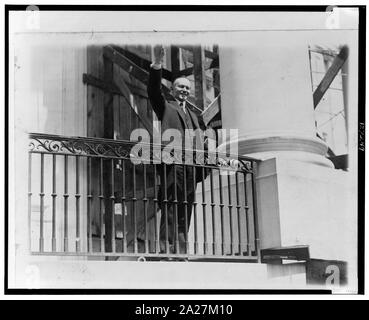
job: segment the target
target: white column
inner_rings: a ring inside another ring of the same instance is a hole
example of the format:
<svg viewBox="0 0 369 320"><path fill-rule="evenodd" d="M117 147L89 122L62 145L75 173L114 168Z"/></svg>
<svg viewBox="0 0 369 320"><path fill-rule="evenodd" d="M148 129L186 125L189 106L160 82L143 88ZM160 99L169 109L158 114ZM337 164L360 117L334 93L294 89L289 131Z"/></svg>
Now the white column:
<svg viewBox="0 0 369 320"><path fill-rule="evenodd" d="M239 154L250 155L265 159L277 156L281 156L310 162L332 167L332 163L324 157L328 147L315 134L313 97L310 77L308 47L299 45L277 47L265 45L266 46L234 47L220 48L220 77L222 97L222 124L225 129L239 129L238 142Z"/></svg>
<svg viewBox="0 0 369 320"><path fill-rule="evenodd" d="M291 43L290 47L269 45L265 41L266 45L220 47L220 66L222 122L224 129L239 129L238 140L235 136L222 146L237 144L239 148L238 153L261 159L256 172L256 189L258 209L257 214L261 249L302 245L308 245L311 258L353 261L355 235L352 215L354 211L353 188L347 172L333 169L333 164L325 157L327 150L326 144L316 137L314 116L313 97L309 66L308 46Z"/></svg>

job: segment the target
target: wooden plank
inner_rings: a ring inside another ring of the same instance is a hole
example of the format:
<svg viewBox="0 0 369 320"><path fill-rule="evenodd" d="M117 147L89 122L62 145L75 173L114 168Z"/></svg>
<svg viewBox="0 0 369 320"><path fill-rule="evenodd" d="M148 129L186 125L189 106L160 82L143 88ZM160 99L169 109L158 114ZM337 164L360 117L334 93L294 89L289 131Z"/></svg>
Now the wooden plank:
<svg viewBox="0 0 369 320"><path fill-rule="evenodd" d="M113 125L114 121L113 114L113 95L110 91L105 91L104 94L104 138L113 139L114 129ZM113 64L109 60L104 58L104 66L105 70L104 81L106 83L112 83L113 79Z"/></svg>
<svg viewBox="0 0 369 320"><path fill-rule="evenodd" d="M104 92L100 88L88 85L87 88L87 136L92 137L103 137L104 123L103 102L104 96ZM102 78L101 70L103 62L102 57L102 48L95 46L89 46L87 49L87 70L88 74L92 77L98 78Z"/></svg>
<svg viewBox="0 0 369 320"><path fill-rule="evenodd" d="M219 57L218 57L214 59L213 59L209 67L207 68L210 69L215 68L219 68Z"/></svg>
<svg viewBox="0 0 369 320"><path fill-rule="evenodd" d="M206 85L205 73L203 61L204 61L204 51L201 46L195 46L193 50L194 62L194 67L195 89L195 93L196 103L197 107L198 107L203 110L205 106L205 101L204 101Z"/></svg>
<svg viewBox="0 0 369 320"><path fill-rule="evenodd" d="M189 67L189 68L184 69L178 72L178 77L182 76L186 76L186 77L193 74L194 73L194 69L193 67Z"/></svg>
<svg viewBox="0 0 369 320"><path fill-rule="evenodd" d="M345 62L348 56L348 47L344 46L336 57L322 80L314 92L313 97L314 109L316 108L322 98L332 82Z"/></svg>
<svg viewBox="0 0 369 320"><path fill-rule="evenodd" d="M219 101L220 99L220 95L218 95L201 114L203 118L204 124L207 125L220 111Z"/></svg>
<svg viewBox="0 0 369 320"><path fill-rule="evenodd" d="M194 54L193 56L194 47L192 46L185 47L187 46L183 47L180 47L184 50L181 50L181 59L184 60L189 63L194 64Z"/></svg>
<svg viewBox="0 0 369 320"><path fill-rule="evenodd" d="M84 73L83 74L83 83L89 85L93 86L102 90L105 91L109 92L113 94L122 94L116 84L112 83L108 83L90 74Z"/></svg>
<svg viewBox="0 0 369 320"><path fill-rule="evenodd" d="M114 139L118 140L122 139L120 137L120 112L119 97L120 96L116 95L114 96L113 97L113 118L114 126L113 124L114 135Z"/></svg>
<svg viewBox="0 0 369 320"><path fill-rule="evenodd" d="M132 94L148 99L147 90L142 88L126 82L126 84L131 92L132 92Z"/></svg>
<svg viewBox="0 0 369 320"><path fill-rule="evenodd" d="M117 239L118 234L123 235L122 230L122 214L118 215L119 211L122 212L120 203L122 196L122 178L121 171L114 167L114 195L116 198L114 205L114 226L115 230L114 235ZM114 116L113 115L114 121L114 133L115 139L124 139L121 135L121 114L122 110L120 104L121 95L115 95L113 100ZM116 71L118 70L115 70L117 67L115 65L113 76L115 79ZM114 166L121 162L119 161L114 161ZM121 247L120 249L117 248L118 251L121 251Z"/></svg>
<svg viewBox="0 0 369 320"><path fill-rule="evenodd" d="M218 58L218 54L215 52L209 50L205 50L205 57L210 59L214 59ZM191 46L181 45L178 47L188 51L193 51L193 47Z"/></svg>
<svg viewBox="0 0 369 320"><path fill-rule="evenodd" d="M148 77L148 72L147 72L136 65L128 59L118 52L112 48L108 46L103 48L104 53L104 57L108 58L110 60L114 63L121 67L122 69L127 71L130 75L137 79L146 85L147 85ZM164 85L162 85L162 87L163 91L166 96L166 97L170 96L170 89L168 88Z"/></svg>
<svg viewBox="0 0 369 320"><path fill-rule="evenodd" d="M342 87L343 99L345 120L346 134L346 141L348 145L348 129L349 131L348 117L349 111L348 113L349 104L348 85L349 87L348 80L348 71L349 73L348 66L348 60L346 60L346 61L342 66L341 73L342 83Z"/></svg>
<svg viewBox="0 0 369 320"><path fill-rule="evenodd" d="M147 48L148 51L145 53L141 52L136 48L133 46L128 46L125 48L119 47L121 46L116 46L112 45L111 47L118 52L124 56L137 66L148 72L150 67L151 61L147 59L146 59L142 56L149 57L150 57L151 51L150 47ZM164 68L162 70L162 74L163 78L169 81L172 81L172 72Z"/></svg>
<svg viewBox="0 0 369 320"><path fill-rule="evenodd" d="M88 46L87 49L87 58L88 62L87 69L88 73L98 78L102 79L104 75L103 61L102 50L102 46Z"/></svg>
<svg viewBox="0 0 369 320"><path fill-rule="evenodd" d="M124 117L120 115L121 125L123 121L125 125L120 131L124 130L128 140L132 130L136 128L147 128L151 135L153 130L152 119L152 112L148 113L148 101L146 91L146 85L133 77L127 77L127 72L118 66L117 68L119 72L115 72L114 76L115 82L119 85L121 81L126 81L125 83L133 94L130 98L130 103L135 104L138 112L136 113L132 107L127 104L128 100L124 101L122 107L126 106L125 112L129 108ZM143 189L143 174L141 166L136 166L136 190L138 199L142 199ZM138 236L140 236L140 231L145 230L144 225L142 201L138 201L136 209L137 224ZM132 166L127 164L126 169L126 174L127 190L126 197L132 197L132 189L133 183L132 170ZM127 238L128 242L133 239L133 230L132 207L130 207L127 218L127 225L132 225L126 230L128 231ZM147 184L153 184L153 175L152 168L147 167ZM135 95L135 92L131 88L138 90L144 91L146 97L142 97L142 95ZM149 204L148 213L154 213L153 203L152 200ZM149 235L153 234L153 232L150 233L150 227L149 229ZM141 236L144 235L141 231ZM151 235L151 241L153 238Z"/></svg>
<svg viewBox="0 0 369 320"><path fill-rule="evenodd" d="M114 82L118 90L123 97L129 101L131 93L131 92L128 86L121 75L118 73L119 67L115 66L114 71L115 69L114 76Z"/></svg>
<svg viewBox="0 0 369 320"><path fill-rule="evenodd" d="M131 133L136 127L137 129L137 116L136 118L134 108L132 108L130 114L130 123ZM135 107L132 104L130 105L133 107Z"/></svg>
<svg viewBox="0 0 369 320"><path fill-rule="evenodd" d="M104 57L108 59L112 62L116 64L125 70L129 73L134 77L144 83L147 84L148 78L148 72L139 67L123 55L121 54L116 50L109 46L105 46L103 49L103 53Z"/></svg>
<svg viewBox="0 0 369 320"><path fill-rule="evenodd" d="M118 86L115 79L114 83L109 84L100 79L97 78L91 75L92 74L83 73L83 78L82 80L84 84L91 85L105 91L108 91L114 94L121 95L126 95L124 89L127 88L132 94L142 96L140 97L148 98L147 91L144 89L125 81L124 87L121 82Z"/></svg>
<svg viewBox="0 0 369 320"><path fill-rule="evenodd" d="M171 56L171 61L172 77L171 81L173 82L177 77L179 77L180 66L179 53L179 48L176 46L172 45L171 48L170 52Z"/></svg>
<svg viewBox="0 0 369 320"><path fill-rule="evenodd" d="M190 109L195 112L195 113L200 115L201 114L203 110L199 108L195 105L195 100L192 96L188 97L187 102L188 104Z"/></svg>
<svg viewBox="0 0 369 320"><path fill-rule="evenodd" d="M178 47L185 50L190 51L194 50L193 49L193 47L188 45L179 45Z"/></svg>
<svg viewBox="0 0 369 320"><path fill-rule="evenodd" d="M129 104L129 98L131 94L130 90L124 80L119 76L115 77L115 81L119 84L112 83L108 83L93 76L89 74L84 74L83 80L85 84L91 85L98 88L103 89L107 92L120 95L126 99ZM148 121L143 115L137 114L139 121L143 123L144 126L151 134L152 130L152 122Z"/></svg>
<svg viewBox="0 0 369 320"><path fill-rule="evenodd" d="M220 93L220 79L219 70L215 68L213 71L213 79L214 95L217 97ZM214 53L218 56L218 51L219 49L217 45L214 45L213 48ZM220 104L220 99L219 101L219 106Z"/></svg>
<svg viewBox="0 0 369 320"><path fill-rule="evenodd" d="M309 250L309 246L307 245L297 245L299 246L280 247L274 248L270 248L261 250L261 258L262 262L267 262L267 261L284 259L287 260L308 261L310 258Z"/></svg>
<svg viewBox="0 0 369 320"><path fill-rule="evenodd" d="M152 134L153 127L152 122L151 123L141 111L140 113L140 107L137 108L137 113L133 105L131 105L132 110L135 114L138 119L143 125L143 127L147 129L151 136ZM130 104L130 98L132 95L128 87L125 83L123 79L118 74L115 79L117 86L125 92L124 96L126 97L128 103ZM135 99L134 96L133 99Z"/></svg>
<svg viewBox="0 0 369 320"><path fill-rule="evenodd" d="M139 90L145 93L146 98L142 98L142 96L134 94L135 93L131 91L133 95L133 99L136 106L137 112L138 118L139 116L138 123L138 127L147 129L152 136L153 125L152 122L152 117L148 117L147 108L147 99L148 101L147 92L147 86L143 83L134 77L130 77L130 87L136 88L136 92ZM132 46L127 46L128 50L135 48L136 52L140 52L139 50L145 51L145 54L151 54L151 48L149 47L139 46L136 48ZM150 62L146 60L146 65L143 65L144 61L140 61L142 67L143 66L149 68ZM135 55L128 56L136 59ZM130 52L126 52L127 55Z"/></svg>
<svg viewBox="0 0 369 320"><path fill-rule="evenodd" d="M129 119L128 115L129 115L131 111L131 107L128 102L129 101L121 96L119 97L120 117L119 121L120 123L120 134L122 138L122 139L129 140L130 130L129 123L130 122L126 120ZM117 79L118 77L123 78L125 71L118 67L115 69L116 73L114 75Z"/></svg>
<svg viewBox="0 0 369 320"><path fill-rule="evenodd" d="M136 56L144 61L149 61L150 59L150 51L148 52L145 47L144 49L142 46L127 45L123 46L112 45L113 48L119 51L120 50L122 50L122 52L128 52L133 55L131 56ZM127 55L128 58L134 62L136 62L128 56ZM140 64L135 63L138 65Z"/></svg>
<svg viewBox="0 0 369 320"><path fill-rule="evenodd" d="M148 58L146 54L138 49L136 46L128 45L124 47L121 47L112 45L111 47L118 52L142 69L148 71L149 68L151 63L147 58Z"/></svg>
<svg viewBox="0 0 369 320"><path fill-rule="evenodd" d="M148 131L150 135L151 138L152 136L153 130L156 130L153 128L152 117L151 120L148 116L147 107L147 99L136 97L137 102L139 111L139 115L138 115L143 128L146 128Z"/></svg>
<svg viewBox="0 0 369 320"><path fill-rule="evenodd" d="M79 128L77 134L81 136L86 136L87 132L87 86L84 85L82 80L84 72L87 72L87 63L86 58L87 48L84 46L77 46L74 48L75 54L76 66L73 71L75 80L75 94L76 98L73 106L76 113L76 124ZM80 210L80 227L81 225L80 233L82 236L80 241L81 243L80 247L82 251L86 252L88 247L88 239L86 236L88 233L87 202L87 201L79 200ZM87 195L87 170L86 166L87 162L86 159L80 161L81 168L80 173L81 175L80 180L85 182L80 184L80 194Z"/></svg>
<svg viewBox="0 0 369 320"><path fill-rule="evenodd" d="M119 97L120 118L120 134L121 138L125 140L129 140L130 132L130 130L129 121L126 120L129 119L128 115L129 115L131 111L130 110L131 108L123 97Z"/></svg>
<svg viewBox="0 0 369 320"><path fill-rule="evenodd" d="M214 68L212 74L213 72L213 83L212 83L214 90L214 96L217 97L218 111L217 115L212 118L212 121L210 121L209 126L213 128L221 128L222 126L222 122L221 115L222 117L221 110L221 105L220 84L220 79L219 70L218 68ZM218 67L219 65L219 49L218 45L214 45L213 47L213 51L216 55L217 57L213 59L212 63L212 65L214 61L218 61Z"/></svg>
<svg viewBox="0 0 369 320"><path fill-rule="evenodd" d="M87 88L87 137L103 137L104 131L104 92L100 89L96 87L88 85ZM93 195L91 207L92 231L92 235L99 235L101 231L100 220L99 222L100 211L98 194L99 196L99 185L98 174L93 174L91 177L91 192ZM102 78L103 61L102 58L102 47L90 46L87 49L87 72L93 76L96 77ZM99 164L97 159L91 159L92 172L99 172Z"/></svg>
<svg viewBox="0 0 369 320"><path fill-rule="evenodd" d="M211 51L207 50L205 50L205 57L211 59L218 59L218 53L216 52Z"/></svg>
<svg viewBox="0 0 369 320"><path fill-rule="evenodd" d="M103 161L103 181L105 212L104 222L105 224L105 252L112 252L113 250L112 238L113 226L113 219L112 217L114 208L110 199L113 194L111 177L112 167L111 161ZM110 92L104 92L104 138L110 139L114 139L114 123L113 100L113 94ZM108 59L104 57L104 81L108 83L113 83L113 63Z"/></svg>

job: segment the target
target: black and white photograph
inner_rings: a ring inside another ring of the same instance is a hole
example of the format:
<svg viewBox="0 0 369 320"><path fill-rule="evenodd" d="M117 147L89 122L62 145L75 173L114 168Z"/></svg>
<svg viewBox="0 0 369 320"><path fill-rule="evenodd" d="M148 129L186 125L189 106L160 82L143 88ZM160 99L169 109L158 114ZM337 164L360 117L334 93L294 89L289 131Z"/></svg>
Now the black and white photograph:
<svg viewBox="0 0 369 320"><path fill-rule="evenodd" d="M363 201L360 197L360 157L364 157L364 119L359 117L365 109L365 87L360 86L360 55L359 22L361 13L358 7L331 6L283 8L208 8L142 7L62 7L29 5L8 7L8 146L7 281L8 289L59 290L162 290L166 292L188 290L255 292L259 290L313 290L338 294L359 294L360 290L363 237Z"/></svg>

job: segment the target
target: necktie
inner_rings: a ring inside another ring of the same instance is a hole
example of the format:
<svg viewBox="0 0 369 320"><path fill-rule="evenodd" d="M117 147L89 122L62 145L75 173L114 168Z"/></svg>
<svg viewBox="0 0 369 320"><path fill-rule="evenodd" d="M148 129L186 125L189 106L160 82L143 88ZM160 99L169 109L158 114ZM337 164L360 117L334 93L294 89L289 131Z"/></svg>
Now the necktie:
<svg viewBox="0 0 369 320"><path fill-rule="evenodd" d="M180 102L180 106L185 114L186 114L185 106L184 102Z"/></svg>

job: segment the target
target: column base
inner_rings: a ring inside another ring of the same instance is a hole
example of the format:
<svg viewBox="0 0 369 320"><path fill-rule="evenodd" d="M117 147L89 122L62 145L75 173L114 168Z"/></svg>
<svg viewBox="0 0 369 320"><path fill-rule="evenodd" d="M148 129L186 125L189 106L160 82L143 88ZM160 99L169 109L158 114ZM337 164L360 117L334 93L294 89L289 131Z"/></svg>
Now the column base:
<svg viewBox="0 0 369 320"><path fill-rule="evenodd" d="M356 250L356 220L353 214L357 205L354 200L355 185L348 172L340 170L334 170L324 167L292 160L286 161L278 159L271 159L259 163L256 181L257 187L259 228L261 249L302 245L309 245L310 258L346 261L355 266Z"/></svg>
<svg viewBox="0 0 369 320"><path fill-rule="evenodd" d="M286 134L280 134L276 135L270 136L265 135L255 136L241 136L236 139L232 139L222 144L218 148L221 152L230 149L232 154L238 147L238 154L253 157L261 160L265 160L273 158L277 158L294 160L311 163L330 168L334 168L333 163L325 157L328 148L324 141L314 137L297 136Z"/></svg>

